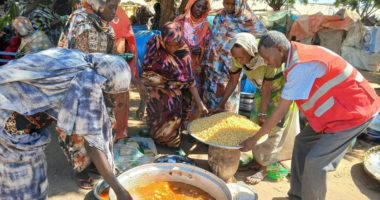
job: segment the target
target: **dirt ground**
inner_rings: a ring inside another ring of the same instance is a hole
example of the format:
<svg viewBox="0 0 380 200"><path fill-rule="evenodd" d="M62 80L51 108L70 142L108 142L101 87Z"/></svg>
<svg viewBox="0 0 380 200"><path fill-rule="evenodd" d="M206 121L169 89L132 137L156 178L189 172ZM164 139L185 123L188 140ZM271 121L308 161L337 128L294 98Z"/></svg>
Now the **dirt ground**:
<svg viewBox="0 0 380 200"><path fill-rule="evenodd" d="M327 200L344 200L342 199L353 200L380 199L380 183L370 177L364 172L362 163L365 151L371 147L376 145L380 145L380 142L373 142L365 140L360 137L352 151L347 153L339 165L336 171L328 173L328 183ZM65 158L58 144L56 134L52 134L52 141L45 151L48 163L49 199L56 200L80 200L85 199L90 200L95 199L91 190L84 190L79 188L75 180L75 176ZM290 186L289 177L278 181L274 181L268 178L266 178L257 185L251 186L258 194L258 199L267 200L279 197L286 197ZM128 130L130 135L136 135L139 130L146 128L144 122L135 119L135 114L139 101L139 97L135 90L130 93L131 101L131 107ZM188 156L195 160L198 166L203 168L209 170L207 162L207 146L202 145ZM380 96L380 73L362 71L362 73L371 83L372 87L374 87ZM240 183L244 184L245 177L254 173L247 171L242 172L238 171L235 176L236 180ZM189 149L193 140L189 139L186 134L183 139L183 143L182 147L185 151ZM159 146L157 147L160 154L174 154L173 150ZM282 164L289 168L291 161L287 161ZM93 174L93 177L97 182L101 178Z"/></svg>

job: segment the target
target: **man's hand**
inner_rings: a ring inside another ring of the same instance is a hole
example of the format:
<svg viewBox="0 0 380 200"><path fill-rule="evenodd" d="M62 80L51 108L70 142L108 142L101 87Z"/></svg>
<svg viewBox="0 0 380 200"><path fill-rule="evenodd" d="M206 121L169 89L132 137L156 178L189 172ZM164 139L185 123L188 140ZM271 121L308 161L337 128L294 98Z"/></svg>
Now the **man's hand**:
<svg viewBox="0 0 380 200"><path fill-rule="evenodd" d="M266 116L259 116L258 121L259 125L261 126L265 123L266 119Z"/></svg>
<svg viewBox="0 0 380 200"><path fill-rule="evenodd" d="M241 147L240 151L245 152L252 150L254 146L255 146L257 142L260 138L257 134L247 139L238 145L242 146L242 149Z"/></svg>

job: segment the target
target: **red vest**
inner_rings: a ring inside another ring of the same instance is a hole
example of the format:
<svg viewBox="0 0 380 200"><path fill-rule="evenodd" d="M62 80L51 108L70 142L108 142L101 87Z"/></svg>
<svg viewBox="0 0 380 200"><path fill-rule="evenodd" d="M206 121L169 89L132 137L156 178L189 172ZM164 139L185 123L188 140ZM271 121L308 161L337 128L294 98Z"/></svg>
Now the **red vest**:
<svg viewBox="0 0 380 200"><path fill-rule="evenodd" d="M295 42L291 42L291 46L289 58L287 65L288 67L285 72L285 80L287 80L288 73L298 64L310 62L321 62L326 68L326 74L321 77L316 79L310 92L308 99L295 101L299 108L308 120L312 128L317 132L323 132L330 133L347 130L355 127L370 119L380 108L380 99L373 88L372 89L366 79L358 71L342 58L329 50L322 47L311 45L306 45Z"/></svg>

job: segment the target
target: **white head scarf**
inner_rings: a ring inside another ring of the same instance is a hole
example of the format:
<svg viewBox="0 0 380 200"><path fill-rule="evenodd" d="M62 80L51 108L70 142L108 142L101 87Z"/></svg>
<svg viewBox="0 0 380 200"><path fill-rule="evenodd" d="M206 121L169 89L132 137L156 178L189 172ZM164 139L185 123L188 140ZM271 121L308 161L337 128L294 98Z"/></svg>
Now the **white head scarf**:
<svg viewBox="0 0 380 200"><path fill-rule="evenodd" d="M254 35L249 33L244 32L236 34L231 40L230 45L231 50L235 44L239 44L241 46L246 50L249 55L254 56L257 51L257 48L258 44Z"/></svg>
<svg viewBox="0 0 380 200"><path fill-rule="evenodd" d="M239 44L247 53L253 57L247 65L248 68L253 69L257 67L265 64L264 61L264 59L257 54L258 43L254 35L250 33L249 33L244 32L236 34L231 40L230 45L230 51L234 46L235 44Z"/></svg>

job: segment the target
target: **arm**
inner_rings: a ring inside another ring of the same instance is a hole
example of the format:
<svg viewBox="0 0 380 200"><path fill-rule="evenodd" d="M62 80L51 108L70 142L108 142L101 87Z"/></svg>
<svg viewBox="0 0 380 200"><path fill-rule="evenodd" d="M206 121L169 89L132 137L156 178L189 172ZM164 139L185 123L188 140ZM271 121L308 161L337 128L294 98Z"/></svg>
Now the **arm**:
<svg viewBox="0 0 380 200"><path fill-rule="evenodd" d="M127 129L128 125L127 121L128 121L129 101L129 92L123 92L125 93L114 94L113 110L115 114L116 124L116 140L121 139L127 137Z"/></svg>
<svg viewBox="0 0 380 200"><path fill-rule="evenodd" d="M118 200L132 200L132 198L128 192L123 187L116 178L113 173L105 155L103 152L95 148L88 145L87 141L85 141L85 147L88 154L92 161L95 165L99 173L115 192L116 195Z"/></svg>
<svg viewBox="0 0 380 200"><path fill-rule="evenodd" d="M260 109L260 113L264 114L260 116L259 117L259 124L260 126L264 124L266 117L267 109L270 99L271 95L271 91L272 81L265 80L263 81L262 90L262 96Z"/></svg>
<svg viewBox="0 0 380 200"><path fill-rule="evenodd" d="M243 141L240 145L244 147L240 150L244 152L247 151L252 150L253 146L255 146L257 142L261 137L267 133L269 133L276 125L287 113L291 104L293 101L292 100L288 100L281 98L279 104L279 105L276 109L266 121L263 125L261 129L253 136L244 141Z"/></svg>
<svg viewBox="0 0 380 200"><path fill-rule="evenodd" d="M126 45L126 41L125 38L120 38L116 40L116 45L117 53L119 54L124 53L126 48L125 49Z"/></svg>
<svg viewBox="0 0 380 200"><path fill-rule="evenodd" d="M137 118L141 120L143 118L145 110L147 97L147 91L145 86L141 80L133 76L131 78L132 85L133 83L137 88L139 92L140 98L140 104L138 110L136 112Z"/></svg>
<svg viewBox="0 0 380 200"><path fill-rule="evenodd" d="M240 70L240 72L233 74L231 74L231 78L230 78L225 90L222 98L220 102L217 107L216 106L215 112L220 112L224 110L225 104L230 96L232 94L236 87L238 83L241 72Z"/></svg>
<svg viewBox="0 0 380 200"><path fill-rule="evenodd" d="M206 113L207 115L208 111L207 109L204 105L201 99L200 98L200 97L197 90L196 84L195 84L189 88L190 93L191 93L195 100L198 108L198 112L197 114L198 118L201 114Z"/></svg>

